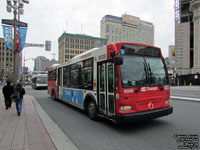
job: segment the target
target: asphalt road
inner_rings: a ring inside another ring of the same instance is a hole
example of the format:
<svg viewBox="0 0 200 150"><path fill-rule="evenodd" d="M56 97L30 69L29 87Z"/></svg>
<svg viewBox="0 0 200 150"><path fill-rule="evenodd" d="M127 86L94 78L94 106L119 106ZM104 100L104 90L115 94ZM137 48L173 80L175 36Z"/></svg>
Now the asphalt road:
<svg viewBox="0 0 200 150"><path fill-rule="evenodd" d="M174 135L197 135L199 136L198 140L200 140L200 116L199 118L200 110L200 102L176 100L171 99L171 103L174 108L174 113L171 115L157 119L149 121L140 122L132 124L120 126L115 124L114 123L104 119L102 119L98 122L90 120L84 112L70 105L57 101L53 101L47 93L47 90L34 90L29 88L26 89L27 93L33 95L42 107L49 115L80 150L174 150L179 149L176 147L184 144L180 143L177 143L177 138L174 137ZM181 97L181 93L185 94L184 90L180 90L172 89L172 94L174 93L180 95ZM198 90L193 93L193 91L189 94L194 95L199 94Z"/></svg>

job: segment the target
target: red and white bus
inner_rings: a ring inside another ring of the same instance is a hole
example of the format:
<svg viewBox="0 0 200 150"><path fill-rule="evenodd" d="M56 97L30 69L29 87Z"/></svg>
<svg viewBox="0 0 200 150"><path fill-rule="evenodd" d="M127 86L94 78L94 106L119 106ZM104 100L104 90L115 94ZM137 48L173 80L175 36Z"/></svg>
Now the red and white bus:
<svg viewBox="0 0 200 150"><path fill-rule="evenodd" d="M38 75L34 75L31 80L32 80L32 88L36 89L43 88L47 88L47 86L48 78L46 77L48 77L47 74L36 74Z"/></svg>
<svg viewBox="0 0 200 150"><path fill-rule="evenodd" d="M161 53L161 49L157 47L142 44L130 43L116 43L87 51L56 67L49 69L48 74L48 92L55 100L57 99L69 103L86 111L91 119L96 120L99 116L107 118L117 123L125 123L148 119L156 118L168 115L173 112L173 108L170 104L169 100L170 96L170 88L167 70L165 62Z"/></svg>

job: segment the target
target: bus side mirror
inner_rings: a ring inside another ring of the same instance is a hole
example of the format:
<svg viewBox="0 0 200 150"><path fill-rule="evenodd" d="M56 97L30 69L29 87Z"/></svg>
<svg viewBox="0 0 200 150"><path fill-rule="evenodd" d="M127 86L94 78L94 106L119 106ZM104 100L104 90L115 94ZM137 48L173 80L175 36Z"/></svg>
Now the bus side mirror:
<svg viewBox="0 0 200 150"><path fill-rule="evenodd" d="M123 57L118 55L116 57L115 55L114 61L115 65L122 65L123 63Z"/></svg>

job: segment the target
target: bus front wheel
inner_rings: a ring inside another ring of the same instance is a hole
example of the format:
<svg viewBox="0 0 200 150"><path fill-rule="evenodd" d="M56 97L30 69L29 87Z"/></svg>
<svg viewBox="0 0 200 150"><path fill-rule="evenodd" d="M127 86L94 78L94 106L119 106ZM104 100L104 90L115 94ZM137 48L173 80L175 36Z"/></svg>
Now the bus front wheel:
<svg viewBox="0 0 200 150"><path fill-rule="evenodd" d="M88 105L87 110L89 118L93 120L97 120L98 119L97 112L97 107L95 103L91 100Z"/></svg>

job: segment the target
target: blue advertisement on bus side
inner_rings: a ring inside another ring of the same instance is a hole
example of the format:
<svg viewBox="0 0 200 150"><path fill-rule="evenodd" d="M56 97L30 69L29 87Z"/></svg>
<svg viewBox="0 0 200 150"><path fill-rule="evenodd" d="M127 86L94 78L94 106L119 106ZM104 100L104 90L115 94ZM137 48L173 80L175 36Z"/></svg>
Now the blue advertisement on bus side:
<svg viewBox="0 0 200 150"><path fill-rule="evenodd" d="M69 89L63 89L63 100L66 100L80 105L83 106L83 92L81 91Z"/></svg>

